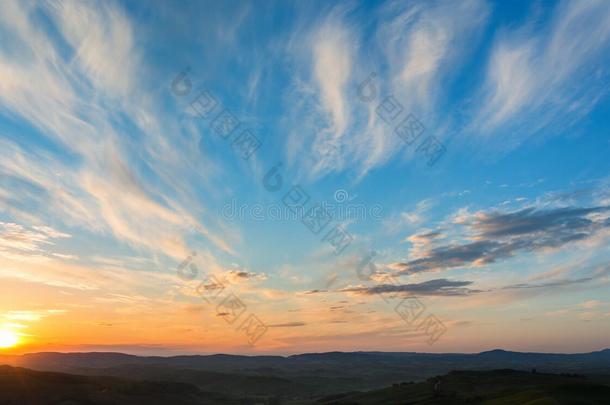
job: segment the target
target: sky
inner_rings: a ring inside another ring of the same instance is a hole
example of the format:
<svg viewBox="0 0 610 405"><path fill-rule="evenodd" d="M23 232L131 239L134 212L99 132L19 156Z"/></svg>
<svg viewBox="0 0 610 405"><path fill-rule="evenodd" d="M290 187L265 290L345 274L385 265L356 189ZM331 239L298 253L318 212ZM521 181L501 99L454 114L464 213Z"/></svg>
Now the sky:
<svg viewBox="0 0 610 405"><path fill-rule="evenodd" d="M140 354L217 353L248 354L370 350L444 352L476 352L498 348L523 351L584 352L606 348L610 339L610 158L610 1L511 2L466 1L304 2L175 2L53 1L3 1L0 28L0 333L20 340L4 353L43 351L118 351Z"/></svg>

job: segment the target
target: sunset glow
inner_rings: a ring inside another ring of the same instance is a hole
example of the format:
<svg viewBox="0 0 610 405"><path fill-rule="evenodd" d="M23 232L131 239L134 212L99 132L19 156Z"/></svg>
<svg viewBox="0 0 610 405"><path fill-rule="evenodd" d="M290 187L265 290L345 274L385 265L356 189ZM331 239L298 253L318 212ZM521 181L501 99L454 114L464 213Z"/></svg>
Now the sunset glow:
<svg viewBox="0 0 610 405"><path fill-rule="evenodd" d="M11 331L5 330L0 330L0 348L2 349L11 348L17 345L19 341L19 338L17 334Z"/></svg>
<svg viewBox="0 0 610 405"><path fill-rule="evenodd" d="M610 339L610 25L610 1L520 2L410 0L371 2L259 2L2 1L0 26L0 347L13 351L115 351L152 354L205 353L285 354L337 350L471 352L502 348L521 351L580 352L603 349Z"/></svg>
<svg viewBox="0 0 610 405"><path fill-rule="evenodd" d="M181 0L0 0L0 404L265 405L346 405L479 403L610 404L610 0Z"/></svg>

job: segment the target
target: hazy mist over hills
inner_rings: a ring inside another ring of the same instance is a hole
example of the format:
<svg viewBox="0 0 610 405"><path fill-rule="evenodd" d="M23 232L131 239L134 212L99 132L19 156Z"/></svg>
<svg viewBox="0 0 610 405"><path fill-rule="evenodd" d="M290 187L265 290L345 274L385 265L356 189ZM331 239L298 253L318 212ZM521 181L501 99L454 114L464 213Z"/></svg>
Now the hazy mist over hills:
<svg viewBox="0 0 610 405"><path fill-rule="evenodd" d="M164 394L156 396L158 403L171 403L173 396L181 401L211 401L208 403L238 403L246 398L261 400L265 403L312 403L319 401L334 403L383 403L383 398L409 398L420 395L433 400L439 395L436 381L447 381L444 387L455 386L444 394L443 400L461 395L474 395L466 389L481 378L486 378L514 393L529 384L543 391L550 389L548 385L578 382L577 390L586 391L585 384L596 385L604 393L610 392L610 386L603 387L610 379L610 349L595 352L574 354L524 353L495 350L474 354L451 354L376 352L346 352L310 353L288 356L243 356L222 354L162 357L158 356L145 357L116 353L35 353L18 356L2 356L0 363L33 370L60 372L75 375L95 393L102 386L122 401L147 401L146 397L137 397L145 391L147 396L156 392ZM53 378L32 372L13 371L41 381L43 376L68 384L63 389L70 391L69 377ZM488 371L498 369L515 370L511 372L492 373ZM7 378L13 372L6 368L3 375ZM46 386L45 390L53 391L52 387ZM463 370L458 375L452 370Z"/></svg>

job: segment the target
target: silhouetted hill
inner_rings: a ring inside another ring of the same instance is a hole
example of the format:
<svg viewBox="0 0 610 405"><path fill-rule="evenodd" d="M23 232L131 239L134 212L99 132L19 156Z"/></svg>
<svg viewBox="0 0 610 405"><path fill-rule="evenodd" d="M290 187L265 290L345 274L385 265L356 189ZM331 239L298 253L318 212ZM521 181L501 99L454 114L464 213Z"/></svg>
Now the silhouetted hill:
<svg viewBox="0 0 610 405"><path fill-rule="evenodd" d="M112 377L84 376L50 372L43 372L7 366L0 366L0 403L5 405L56 404L155 404L223 404L239 403L219 394L203 392L193 385L173 382L149 381L135 381Z"/></svg>
<svg viewBox="0 0 610 405"><path fill-rule="evenodd" d="M540 373L574 373L586 375L610 375L610 350L579 354L525 353L493 350L476 354L465 354L451 353L441 354L401 352L351 352L309 353L290 356L241 356L221 354L165 357L155 356L142 357L117 353L38 353L0 358L0 362L37 370L54 371L93 376L103 375L140 380L171 382L190 384L203 391L212 391L234 396L272 396L308 398L347 392L380 389L389 385L406 381L422 382L431 377L448 373L453 370L479 370L512 369L524 371L535 369Z"/></svg>
<svg viewBox="0 0 610 405"><path fill-rule="evenodd" d="M453 371L446 375L433 377L421 382L403 382L366 392L353 390L328 396L314 395L305 395L290 391L277 395L253 394L247 395L237 392L228 395L201 389L192 384L169 381L153 381L101 376L87 376L53 372L45 372L0 365L0 404L30 405L47 404L65 405L148 404L229 404L301 405L310 404L342 405L353 404L367 405L376 404L598 404L610 404L610 376L600 377L589 377L573 374L562 375L510 370L476 371ZM228 388L221 385L227 376L206 372L200 372L210 383L210 388L219 391ZM233 376L235 380L233 388L243 384L286 384L286 381L261 380ZM133 366L139 368L131 369L127 366L122 372L140 373L144 369L156 366ZM167 378L173 378L174 371L168 371ZM271 387L261 387L261 392ZM196 376L187 373L188 378Z"/></svg>
<svg viewBox="0 0 610 405"><path fill-rule="evenodd" d="M318 404L337 405L358 404L362 405L385 404L510 404L610 404L610 378L602 382L588 379L582 376L532 373L512 370L496 370L492 371L455 371L443 376L434 377L422 383L403 383L382 389L366 392L350 393L319 399Z"/></svg>
<svg viewBox="0 0 610 405"><path fill-rule="evenodd" d="M90 369L81 369L83 373L105 375L142 380L165 381L172 381L192 384L205 391L215 391L239 396L276 395L288 396L294 394L306 395L310 393L312 389L307 384L272 375L259 375L216 372L204 370L197 370L185 368L169 367L162 365L124 365L110 368Z"/></svg>

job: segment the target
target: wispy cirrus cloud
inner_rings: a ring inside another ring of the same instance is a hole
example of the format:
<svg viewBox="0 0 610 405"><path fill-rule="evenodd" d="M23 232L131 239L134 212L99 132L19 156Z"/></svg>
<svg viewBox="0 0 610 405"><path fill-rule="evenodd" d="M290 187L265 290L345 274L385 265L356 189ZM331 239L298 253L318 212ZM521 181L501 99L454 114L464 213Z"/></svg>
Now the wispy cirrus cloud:
<svg viewBox="0 0 610 405"><path fill-rule="evenodd" d="M473 43L486 22L490 11L487 3L479 0L469 0L455 3L414 2L407 3L398 1L388 2L380 12L388 22L380 26L377 36L391 69L391 86L393 92L399 92L407 110L433 117L440 97L439 86L455 72L455 67L464 61L465 57L474 50Z"/></svg>
<svg viewBox="0 0 610 405"><path fill-rule="evenodd" d="M297 154L304 163L304 169L309 172L307 176L314 179L330 172L343 169L345 157L341 151L345 144L346 132L351 125L353 106L351 101L347 97L358 49L358 38L348 23L346 14L348 10L343 6L336 6L329 10L327 16L319 19L305 30L299 29L294 35L293 41L306 45L304 50L301 46L291 45L289 52L307 68L296 72L293 94L300 117L300 121L304 123L300 131L289 133L286 150L289 159L294 165ZM306 156L302 156L302 152L305 147L311 152ZM303 137L302 131L308 132L307 138ZM304 111L308 116L302 117Z"/></svg>
<svg viewBox="0 0 610 405"><path fill-rule="evenodd" d="M17 321L35 322L52 315L62 314L67 312L66 310L54 309L47 309L49 310L30 311L32 310L10 311L4 313L3 317L8 320Z"/></svg>
<svg viewBox="0 0 610 405"><path fill-rule="evenodd" d="M584 284L594 281L607 283L610 272L610 267L606 265L597 265L586 268L584 272L579 272L579 268L570 267L565 269L561 272L541 275L537 277L530 278L521 283L514 284L503 287L503 289L512 290L550 290ZM582 304L591 308L597 305L597 301L592 300Z"/></svg>
<svg viewBox="0 0 610 405"><path fill-rule="evenodd" d="M45 149L32 145L24 148L20 139L2 141L0 208L29 222L44 222L50 218L61 218L66 226L77 226L92 232L107 233L132 246L166 254L174 258L182 258L189 252L184 239L190 235L202 235L219 249L232 253L235 233L217 222L196 196L198 185L191 143L183 137L169 141L170 126L159 118L159 109L152 103L141 74L146 68L138 46L133 22L125 10L116 3L49 2L42 4L8 1L1 18L3 30L17 47L1 47L0 73L9 79L0 84L0 100L3 110L20 119L53 144L53 148ZM190 177L183 174L189 170L196 174ZM202 219L205 215L209 221L205 226Z"/></svg>
<svg viewBox="0 0 610 405"><path fill-rule="evenodd" d="M481 89L481 100L474 127L483 134L504 133L509 141L508 145L512 147L527 137L548 126L569 125L591 110L608 91L608 73L606 55L610 45L610 5L604 1L579 2L563 1L554 6L551 24L541 28L535 19L528 20L522 26L505 30L498 34L490 56L486 79Z"/></svg>
<svg viewBox="0 0 610 405"><path fill-rule="evenodd" d="M28 228L18 224L0 222L0 250L8 250L24 252L42 252L45 245L52 245L54 239L69 238L71 235L59 231L47 226L39 226L35 225Z"/></svg>
<svg viewBox="0 0 610 405"><path fill-rule="evenodd" d="M389 233L393 233L404 230L406 228L413 228L425 222L428 218L429 212L436 203L433 199L429 198L418 202L413 209L407 210L391 215L388 219L383 222Z"/></svg>
<svg viewBox="0 0 610 405"><path fill-rule="evenodd" d="M286 153L290 162L297 167L302 176L314 180L332 173L347 171L355 173L360 180L371 170L381 167L400 154L402 143L393 132L393 128L377 116L376 106L391 93L399 100L406 112L414 113L424 120L426 127L432 130L437 126L436 119L445 100L440 90L445 80L452 80L456 74L455 67L464 62L466 56L474 49L473 44L487 21L489 10L485 1L470 0L458 3L403 2L395 1L385 4L375 13L382 22L374 27L374 34L368 39L361 34L368 23L353 10L338 6L327 12L325 17L314 21L304 33L301 27L293 37L289 51L300 66L309 67L298 70L289 97L293 105L290 122L299 121L299 131L290 131L286 145ZM377 90L377 99L365 104L355 96L357 88L374 71ZM304 55L302 49L293 45L297 40L309 46L310 52Z"/></svg>
<svg viewBox="0 0 610 405"><path fill-rule="evenodd" d="M355 38L341 18L340 11L335 9L333 13L324 21L314 36L312 47L313 72L320 94L320 101L330 119L331 127L328 129L332 138L340 138L344 133L347 127L349 119L349 110L346 98L346 86L350 79L355 47Z"/></svg>
<svg viewBox="0 0 610 405"><path fill-rule="evenodd" d="M506 134L511 143L490 135L489 144L514 146L535 130L551 137L560 124L583 118L606 95L607 5L601 2L561 2L528 10L482 0L284 4L182 5L123 2L46 1L41 3L8 0L0 16L0 225L0 277L6 285L5 308L68 308L83 331L101 326L116 336L144 336L149 329L166 330L165 342L193 339L194 345L227 349L226 326L210 306L202 305L201 294L218 289L210 274L238 296L278 334L268 342L271 350L315 350L350 339L360 350L372 340L402 349L415 333L376 304L372 294L420 295L429 297L435 311L449 326L457 308L474 308L472 334L478 333L489 304L529 299L551 306L545 297L558 290L590 312L601 307L608 271L589 265L607 262L610 203L607 190L581 191L535 198L551 186L593 187L581 179L605 176L606 121L592 114L590 138L539 149L539 158L507 159L476 168L475 149L450 140L464 132ZM355 242L341 257L334 257L324 235L302 237L300 225L218 218L219 207L229 198L248 203L278 202L290 186L301 183L313 200L328 200L333 190L350 188L363 204L382 203L391 216L381 223L350 222ZM379 116L376 107L390 93L402 104L402 119L411 112L424 124L425 132L445 142L450 152L442 164L420 173L421 162L410 160L413 152ZM205 121L184 110L204 86L242 121L228 142L220 139ZM234 156L234 138L246 125L264 140L261 155L245 164ZM281 161L282 192L266 193L259 181L276 158ZM361 285L356 271L364 253L375 247L373 285ZM191 254L199 272L191 282L176 278L174 261ZM188 64L193 87L189 96L172 94L170 82ZM359 85L374 70L375 99L368 102L358 97ZM200 322L200 312L207 310L218 324ZM396 274L411 275L409 282L389 283ZM331 325L337 329L335 337L318 328ZM336 295L347 295L355 301L335 301ZM589 153L585 160L573 153L577 150ZM465 129L457 126L471 118L473 123ZM23 297L30 305L12 306ZM432 273L452 270L452 277Z"/></svg>
<svg viewBox="0 0 610 405"><path fill-rule="evenodd" d="M137 75L137 69L140 62L139 51L135 44L135 37L132 23L124 11L110 2L98 4L80 3L76 1L49 2L47 9L55 18L64 38L68 41L74 52L74 59L80 65L80 69L88 78L95 88L108 94L113 95L125 96L134 88Z"/></svg>

